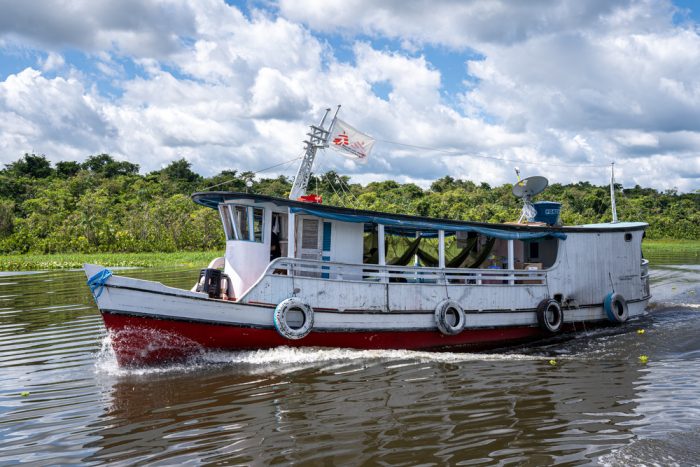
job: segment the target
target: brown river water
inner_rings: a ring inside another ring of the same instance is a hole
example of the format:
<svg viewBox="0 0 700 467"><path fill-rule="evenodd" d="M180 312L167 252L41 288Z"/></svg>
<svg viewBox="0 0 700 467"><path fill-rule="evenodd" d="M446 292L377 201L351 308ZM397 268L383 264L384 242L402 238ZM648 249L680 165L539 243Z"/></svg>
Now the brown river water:
<svg viewBox="0 0 700 467"><path fill-rule="evenodd" d="M486 353L442 353L324 349L297 350L286 348L254 352L212 353L186 364L149 369L119 369L81 271L0 273L0 465L132 464L359 465L700 465L700 265L652 258L652 304L648 315L619 327L591 330L539 344ZM116 272L189 288L198 272L193 269L127 269Z"/></svg>

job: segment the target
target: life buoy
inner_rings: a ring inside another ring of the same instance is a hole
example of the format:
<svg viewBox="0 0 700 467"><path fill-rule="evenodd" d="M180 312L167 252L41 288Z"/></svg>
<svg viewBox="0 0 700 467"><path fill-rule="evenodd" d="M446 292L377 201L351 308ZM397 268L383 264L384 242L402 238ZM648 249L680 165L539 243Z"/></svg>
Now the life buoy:
<svg viewBox="0 0 700 467"><path fill-rule="evenodd" d="M435 310L435 321L440 332L446 335L454 335L458 334L463 330L465 322L465 315L462 307L456 301L447 299L439 303Z"/></svg>
<svg viewBox="0 0 700 467"><path fill-rule="evenodd" d="M545 299L540 302L536 310L538 324L540 328L553 334L559 332L563 323L563 312L559 303L553 299Z"/></svg>
<svg viewBox="0 0 700 467"><path fill-rule="evenodd" d="M629 316L627 303L620 293L610 292L605 298L604 303L604 307L608 320L614 323L622 323L626 322Z"/></svg>
<svg viewBox="0 0 700 467"><path fill-rule="evenodd" d="M300 339L308 335L312 328L314 323L314 313L312 308L297 298L287 298L276 306L273 316L273 320L275 328L282 337L293 340Z"/></svg>

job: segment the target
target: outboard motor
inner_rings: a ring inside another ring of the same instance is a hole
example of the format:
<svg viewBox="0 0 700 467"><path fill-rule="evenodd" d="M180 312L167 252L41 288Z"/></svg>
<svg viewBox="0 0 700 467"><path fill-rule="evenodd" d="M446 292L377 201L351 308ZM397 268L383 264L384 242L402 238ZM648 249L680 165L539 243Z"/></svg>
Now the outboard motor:
<svg viewBox="0 0 700 467"><path fill-rule="evenodd" d="M201 269L196 291L199 292L207 293L210 298L220 298L221 294L221 288L222 270L210 268Z"/></svg>

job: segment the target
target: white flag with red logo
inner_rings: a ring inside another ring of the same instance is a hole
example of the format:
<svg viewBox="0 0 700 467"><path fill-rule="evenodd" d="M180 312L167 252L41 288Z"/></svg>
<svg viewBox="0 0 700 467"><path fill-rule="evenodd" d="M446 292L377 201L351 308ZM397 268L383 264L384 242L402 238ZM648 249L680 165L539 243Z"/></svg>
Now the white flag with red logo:
<svg viewBox="0 0 700 467"><path fill-rule="evenodd" d="M336 119L333 126L333 130L329 138L329 147L334 149L344 155L365 162L374 145L375 140L369 136L359 131L340 119Z"/></svg>

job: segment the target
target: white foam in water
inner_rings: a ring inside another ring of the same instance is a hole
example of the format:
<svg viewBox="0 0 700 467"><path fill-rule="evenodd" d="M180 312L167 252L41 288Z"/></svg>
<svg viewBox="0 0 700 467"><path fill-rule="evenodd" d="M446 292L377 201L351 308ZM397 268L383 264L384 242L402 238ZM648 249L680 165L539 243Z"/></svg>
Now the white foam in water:
<svg viewBox="0 0 700 467"><path fill-rule="evenodd" d="M251 372L290 372L330 362L389 361L410 360L416 362L433 362L452 363L476 361L526 361L549 360L548 356L508 353L499 354L477 353L433 352L402 350L359 350L343 348L315 348L311 347L301 348L281 347L265 350L243 351L210 351L194 357L185 362L154 367L134 368L123 368L119 366L111 346L111 341L108 335L102 342L102 347L96 358L96 372L117 376L156 374L160 373L190 371L217 364L235 365Z"/></svg>

